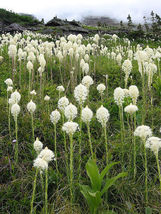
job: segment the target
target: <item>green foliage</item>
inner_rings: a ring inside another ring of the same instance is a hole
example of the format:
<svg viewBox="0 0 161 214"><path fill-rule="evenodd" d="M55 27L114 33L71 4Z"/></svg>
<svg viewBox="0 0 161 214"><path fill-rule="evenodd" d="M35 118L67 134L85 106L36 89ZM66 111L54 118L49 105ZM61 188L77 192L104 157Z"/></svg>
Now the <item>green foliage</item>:
<svg viewBox="0 0 161 214"><path fill-rule="evenodd" d="M102 201L102 197L108 190L111 186L115 184L115 183L119 178L127 176L127 173L121 172L123 173L119 173L117 176L110 178L106 178L105 184L103 188L102 186L103 182L103 179L110 169L113 166L117 164L118 164L118 162L114 162L106 166L102 172L100 173L95 161L90 159L89 159L86 165L86 168L87 174L90 179L91 183L91 187L87 185L80 185L81 191L81 192L87 201L88 205L90 209L91 214L93 214L97 213L98 208L100 205ZM101 188L102 187L102 190Z"/></svg>
<svg viewBox="0 0 161 214"><path fill-rule="evenodd" d="M29 15L20 15L16 13L15 13L12 11L10 11L0 8L0 21L1 21L5 24L20 23L20 24L29 25L35 24L39 23L39 21L33 17Z"/></svg>
<svg viewBox="0 0 161 214"><path fill-rule="evenodd" d="M155 88L157 96L160 98L161 98L161 78L158 77L153 84L154 89Z"/></svg>

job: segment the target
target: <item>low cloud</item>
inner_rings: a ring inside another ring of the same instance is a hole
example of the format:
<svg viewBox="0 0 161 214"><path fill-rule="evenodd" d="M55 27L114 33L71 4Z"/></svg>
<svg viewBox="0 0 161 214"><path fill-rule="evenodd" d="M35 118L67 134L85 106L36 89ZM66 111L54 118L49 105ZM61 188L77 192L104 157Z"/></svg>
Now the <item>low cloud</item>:
<svg viewBox="0 0 161 214"><path fill-rule="evenodd" d="M0 7L12 10L16 12L29 13L35 15L38 19L44 18L45 22L49 21L51 19L56 15L61 18L66 18L70 20L72 19L81 20L81 18L89 15L102 16L108 16L115 19L119 20L127 21L127 15L130 14L134 22L143 22L143 16L149 16L152 10L159 15L161 15L161 7L160 0L123 0L125 1L119 0L99 0L94 2L91 0L76 0L78 1L70 0L66 1L64 0L54 1L48 0L42 1L34 0L29 0L22 3L20 0L6 0L1 3Z"/></svg>

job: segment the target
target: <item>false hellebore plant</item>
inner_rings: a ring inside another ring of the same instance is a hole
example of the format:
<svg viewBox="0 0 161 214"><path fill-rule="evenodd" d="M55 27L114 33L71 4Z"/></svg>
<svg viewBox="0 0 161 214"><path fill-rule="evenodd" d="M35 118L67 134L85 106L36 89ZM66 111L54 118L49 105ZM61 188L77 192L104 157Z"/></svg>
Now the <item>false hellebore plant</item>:
<svg viewBox="0 0 161 214"><path fill-rule="evenodd" d="M89 177L91 182L91 186L87 185L80 185L81 191L81 192L87 201L90 211L91 214L96 214L97 212L97 210L101 203L103 194L107 192L110 187L116 182L116 180L122 177L124 177L128 174L125 172L120 173L116 176L111 178L108 177L105 182L103 180L104 177L108 172L111 167L119 163L120 162L114 162L110 164L107 165L101 173L100 173L95 161L91 159L89 159L86 165L86 169L88 177ZM102 187L102 183L106 183L105 184L104 187Z"/></svg>

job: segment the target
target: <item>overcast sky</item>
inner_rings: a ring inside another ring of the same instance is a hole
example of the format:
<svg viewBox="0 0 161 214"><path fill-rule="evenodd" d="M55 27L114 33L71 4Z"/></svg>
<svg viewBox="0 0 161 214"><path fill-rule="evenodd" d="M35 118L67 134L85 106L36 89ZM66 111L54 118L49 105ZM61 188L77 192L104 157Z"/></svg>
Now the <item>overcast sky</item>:
<svg viewBox="0 0 161 214"><path fill-rule="evenodd" d="M22 12L23 13L27 13L35 15L39 19L45 18L44 19L46 23L48 21L57 15L60 18L66 18L70 20L73 19L79 20L83 17L89 15L108 16L112 18L117 18L115 19L126 21L127 15L130 14L132 18L133 22L143 22L142 16L148 16L152 10L160 16L161 16L161 0L92 0L43 0L0 0L0 8L8 9L18 13Z"/></svg>

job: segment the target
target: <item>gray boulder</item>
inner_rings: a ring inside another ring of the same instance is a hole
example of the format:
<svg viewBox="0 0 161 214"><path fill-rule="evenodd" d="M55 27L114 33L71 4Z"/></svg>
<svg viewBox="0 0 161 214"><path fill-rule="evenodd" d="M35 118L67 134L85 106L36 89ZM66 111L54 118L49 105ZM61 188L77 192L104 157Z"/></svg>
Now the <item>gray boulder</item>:
<svg viewBox="0 0 161 214"><path fill-rule="evenodd" d="M53 18L53 19L48 22L47 22L46 26L53 26L53 27L66 25L67 23L67 21L62 20L56 17Z"/></svg>
<svg viewBox="0 0 161 214"><path fill-rule="evenodd" d="M20 25L16 23L14 23L10 24L10 25L3 28L3 31L6 32L14 32L19 31L17 32L22 32L27 29L25 28Z"/></svg>

